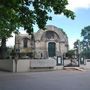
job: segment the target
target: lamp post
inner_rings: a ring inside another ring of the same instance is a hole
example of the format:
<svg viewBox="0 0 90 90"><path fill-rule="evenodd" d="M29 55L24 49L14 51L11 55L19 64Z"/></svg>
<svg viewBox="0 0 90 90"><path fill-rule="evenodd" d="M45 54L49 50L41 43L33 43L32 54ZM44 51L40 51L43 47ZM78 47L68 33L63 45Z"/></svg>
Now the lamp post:
<svg viewBox="0 0 90 90"><path fill-rule="evenodd" d="M78 52L78 66L80 66L80 52L81 54L80 45L80 41L78 39L78 48L77 46Z"/></svg>
<svg viewBox="0 0 90 90"><path fill-rule="evenodd" d="M17 64L19 56L20 55L18 55L20 51L19 46L19 40L16 39L16 34L15 36L15 72L17 72Z"/></svg>

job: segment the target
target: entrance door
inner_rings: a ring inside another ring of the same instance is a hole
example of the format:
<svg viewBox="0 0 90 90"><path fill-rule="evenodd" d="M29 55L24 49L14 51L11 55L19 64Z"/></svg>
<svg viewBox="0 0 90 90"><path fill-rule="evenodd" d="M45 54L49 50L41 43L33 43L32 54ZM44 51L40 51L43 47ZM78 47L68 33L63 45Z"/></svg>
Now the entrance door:
<svg viewBox="0 0 90 90"><path fill-rule="evenodd" d="M56 46L55 42L49 42L48 45L48 53L49 57L54 57L56 54Z"/></svg>

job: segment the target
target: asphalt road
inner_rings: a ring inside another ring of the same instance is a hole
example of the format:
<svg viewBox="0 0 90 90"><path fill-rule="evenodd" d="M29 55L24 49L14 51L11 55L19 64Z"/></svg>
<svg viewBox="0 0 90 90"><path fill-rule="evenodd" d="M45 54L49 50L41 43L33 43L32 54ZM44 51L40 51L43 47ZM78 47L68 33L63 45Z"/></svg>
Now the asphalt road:
<svg viewBox="0 0 90 90"><path fill-rule="evenodd" d="M85 72L77 71L51 71L49 72L37 72L21 73L10 73L0 72L0 90L90 90L90 71L83 71Z"/></svg>

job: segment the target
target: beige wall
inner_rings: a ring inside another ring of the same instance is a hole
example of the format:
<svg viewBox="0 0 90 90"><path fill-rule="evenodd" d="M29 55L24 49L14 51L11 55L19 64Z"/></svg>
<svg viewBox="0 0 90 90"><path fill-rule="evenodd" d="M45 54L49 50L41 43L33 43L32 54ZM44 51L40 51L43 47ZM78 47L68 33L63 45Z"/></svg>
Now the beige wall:
<svg viewBox="0 0 90 90"><path fill-rule="evenodd" d="M15 72L15 69L16 65L15 60L0 60L0 69L3 70L8 71ZM17 72L23 72L30 71L30 60L24 60L26 59L22 60L18 60L17 65Z"/></svg>
<svg viewBox="0 0 90 90"><path fill-rule="evenodd" d="M13 69L13 60L0 60L0 69L2 70L11 71L12 73Z"/></svg>
<svg viewBox="0 0 90 90"><path fill-rule="evenodd" d="M31 66L29 67L55 67L56 65L56 60L52 59L41 59L37 60L31 60L31 65L30 63Z"/></svg>
<svg viewBox="0 0 90 90"><path fill-rule="evenodd" d="M28 60L30 59L24 59L22 60L20 59L17 61L17 72L28 72L32 69L30 68L37 67L43 67L41 68L46 67L53 67L55 70L56 64L56 60L51 58L47 59L34 59ZM0 60L0 69L9 71L14 72L16 71L15 68L16 70L16 65L15 60ZM57 68L56 67L56 69L57 69Z"/></svg>
<svg viewBox="0 0 90 90"><path fill-rule="evenodd" d="M30 71L30 60L24 60L26 59L22 60L18 60L17 65L17 72L25 72Z"/></svg>
<svg viewBox="0 0 90 90"><path fill-rule="evenodd" d="M61 54L68 52L67 51L67 50L64 43L62 43L60 44L61 50Z"/></svg>

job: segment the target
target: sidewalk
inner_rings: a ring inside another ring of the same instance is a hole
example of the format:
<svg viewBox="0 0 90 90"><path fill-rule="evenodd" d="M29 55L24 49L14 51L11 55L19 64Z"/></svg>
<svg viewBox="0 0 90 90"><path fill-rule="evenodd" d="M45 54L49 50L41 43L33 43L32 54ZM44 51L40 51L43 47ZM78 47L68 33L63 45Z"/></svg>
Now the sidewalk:
<svg viewBox="0 0 90 90"><path fill-rule="evenodd" d="M87 71L83 68L79 67L64 67L64 70L72 70L83 71Z"/></svg>

